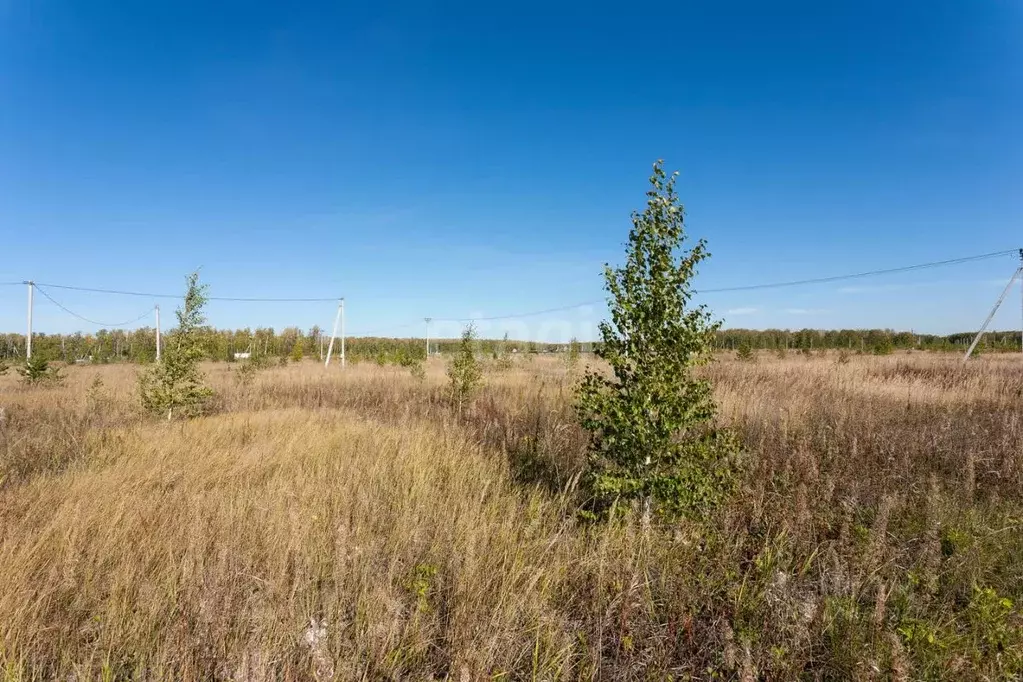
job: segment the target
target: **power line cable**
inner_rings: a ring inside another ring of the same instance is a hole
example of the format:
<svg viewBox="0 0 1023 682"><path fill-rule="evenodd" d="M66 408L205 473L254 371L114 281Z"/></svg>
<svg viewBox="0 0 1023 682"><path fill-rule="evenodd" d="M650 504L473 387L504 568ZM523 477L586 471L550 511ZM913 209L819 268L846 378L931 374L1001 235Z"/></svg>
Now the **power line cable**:
<svg viewBox="0 0 1023 682"><path fill-rule="evenodd" d="M1017 254L1019 249L1010 249L984 254L871 271L810 279L698 290L697 293L719 293L777 288L833 282L951 265ZM36 284L52 288L95 293L156 298L181 299L183 295L139 292L135 291L92 288L41 282ZM481 318L434 318L439 322L484 321L525 317L569 310L587 305L602 303L603 299L531 312ZM260 302L264 303L281 302L336 302L340 297L304 298L276 298L224 297L210 296L207 300L234 302ZM10 282L2 284L23 284L26 282Z"/></svg>
<svg viewBox="0 0 1023 682"><path fill-rule="evenodd" d="M390 332L402 330L424 324L420 319L419 321L391 327L384 329L379 329L373 332L349 332L350 337L357 335L366 338L371 338L375 337L386 338L381 335L386 332Z"/></svg>
<svg viewBox="0 0 1023 682"><path fill-rule="evenodd" d="M36 284L35 287L42 295L59 308L72 316L88 323L102 327L124 327L135 323L154 313L152 309L147 310L136 318L128 321L116 323L109 323L96 321L85 317L69 309L57 301L46 292L40 285Z"/></svg>
<svg viewBox="0 0 1023 682"><path fill-rule="evenodd" d="M605 303L606 299L597 300L579 303L571 305L524 313L513 314L500 316L462 318L433 318L432 322L474 322L491 321L521 318L572 310L586 306Z"/></svg>
<svg viewBox="0 0 1023 682"><path fill-rule="evenodd" d="M185 296L178 294L168 294L150 293L122 290L104 289L36 282L37 286L43 286L60 289L93 293L154 298L181 299ZM285 303L314 302L336 302L341 297L321 298L260 298L238 297L222 297L210 296L207 300L214 301L270 303L277 302Z"/></svg>
<svg viewBox="0 0 1023 682"><path fill-rule="evenodd" d="M711 289L697 291L697 293L717 293L776 288L833 282L887 274L892 274L939 267L1006 256L1019 253L1017 248L973 256L945 260L887 269L875 270L851 274L773 283Z"/></svg>
<svg viewBox="0 0 1023 682"><path fill-rule="evenodd" d="M900 267L818 278L739 286L695 290L697 294L721 293L780 288L805 285L826 283L940 267L1019 254L1017 248L983 254L905 266ZM434 318L434 322L465 322L492 321L521 318L571 310L587 306L605 303L607 299L599 299L565 306L537 311L499 316L467 318Z"/></svg>
<svg viewBox="0 0 1023 682"><path fill-rule="evenodd" d="M817 278L698 290L696 294L707 294L759 290L827 283L940 267L1018 254L1019 249L1009 249L989 253L899 267ZM577 309L586 306L606 303L606 298L541 310L497 316L458 318L433 318L433 322L452 322L456 323L494 321L523 318ZM116 295L174 299L182 299L182 295L149 293L123 290L102 289L49 283L36 283L37 287L42 286L59 289ZM270 303L275 302L289 303L310 302L335 302L338 297L322 298L275 298L211 297L207 300L213 301ZM46 297L70 314L93 324L101 324L80 316L65 308L43 292ZM416 325L419 321L391 329L404 329ZM143 319L144 315L133 321L112 326L121 326ZM5 282L4 285L23 284L27 282Z"/></svg>

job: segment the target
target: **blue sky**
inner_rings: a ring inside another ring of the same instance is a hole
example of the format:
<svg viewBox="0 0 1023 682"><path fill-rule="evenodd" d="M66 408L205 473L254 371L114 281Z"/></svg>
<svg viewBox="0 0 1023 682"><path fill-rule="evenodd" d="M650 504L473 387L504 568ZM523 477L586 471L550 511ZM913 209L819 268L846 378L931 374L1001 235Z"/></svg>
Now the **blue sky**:
<svg viewBox="0 0 1023 682"><path fill-rule="evenodd" d="M713 288L832 275L984 253L1023 245L1023 40L1023 3L1002 1L620 3L322 3L0 0L0 281L33 280L103 288L175 293L196 266L218 296L346 297L349 333L422 334L418 318L492 317L602 299L600 266L619 261L631 209L641 206L650 164L657 157L678 171L691 234L708 238L713 257L700 272L697 287ZM850 282L704 297L730 327L890 327L945 332L976 327L1016 265L1005 259ZM209 309L217 326L329 326L334 304L217 304ZM602 311L597 307L481 325L485 334L588 338ZM156 301L52 290L50 294L73 311L103 322L130 319ZM0 287L0 330L24 328L24 287ZM38 331L95 330L37 296ZM1019 299L1000 314L996 327L1019 327Z"/></svg>

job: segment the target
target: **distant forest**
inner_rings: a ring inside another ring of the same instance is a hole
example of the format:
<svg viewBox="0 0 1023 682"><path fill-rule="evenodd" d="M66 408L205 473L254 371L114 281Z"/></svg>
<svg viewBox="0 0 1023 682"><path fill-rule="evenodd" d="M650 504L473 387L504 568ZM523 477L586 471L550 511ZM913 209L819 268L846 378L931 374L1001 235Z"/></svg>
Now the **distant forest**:
<svg viewBox="0 0 1023 682"><path fill-rule="evenodd" d="M801 350L842 349L854 352L881 354L906 349L961 351L971 342L975 332L964 332L945 336L879 329L863 330L761 330L730 329L717 331L714 348L721 350ZM150 363L156 356L155 329L142 328L132 331L102 330L93 334L33 334L33 355L56 361L105 363L114 362ZM208 329L206 346L209 360L234 361L236 353L296 360L303 358L321 359L327 351L329 335L316 326L306 332L290 326L280 331L269 328L230 330ZM400 357L426 355L425 338L348 337L346 341L346 355L349 361L391 362ZM567 350L569 343L549 343L507 340L482 339L478 342L480 352L487 355L522 353L553 353ZM982 352L1020 351L1020 331L995 331L986 334L977 348ZM0 334L0 359L24 358L26 337L21 334ZM457 339L430 339L430 353L451 353L458 343ZM163 335L164 345L174 343L174 333L172 329ZM592 351L592 343L581 342L582 352ZM334 354L340 350L336 341Z"/></svg>
<svg viewBox="0 0 1023 682"><path fill-rule="evenodd" d="M908 331L898 332L886 329L853 330L821 330L805 329L796 331L771 329L763 330L730 329L717 332L715 346L719 349L738 349L745 346L755 350L760 349L776 350L781 349L797 350L834 349L879 353L900 349L916 349L946 351L965 350L976 336L976 331L958 333L946 335L920 334ZM1017 331L989 331L983 337L978 348L981 352L1021 351L1021 333Z"/></svg>

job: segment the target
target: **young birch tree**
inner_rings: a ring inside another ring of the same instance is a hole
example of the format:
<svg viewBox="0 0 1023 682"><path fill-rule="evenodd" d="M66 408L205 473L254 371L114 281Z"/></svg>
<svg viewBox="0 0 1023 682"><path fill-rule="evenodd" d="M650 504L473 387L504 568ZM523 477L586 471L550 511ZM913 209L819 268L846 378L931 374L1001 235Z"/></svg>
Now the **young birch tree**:
<svg viewBox="0 0 1023 682"><path fill-rule="evenodd" d="M577 392L577 408L583 427L589 431L588 512L598 517L633 501L643 501L645 521L654 513L665 516L701 514L719 501L732 486L734 440L714 428L715 406L708 382L697 377L692 370L709 359L714 335L719 326L704 305L694 305L692 283L698 264L708 256L703 239L685 249L684 211L675 189L677 174L666 175L659 160L654 166L644 212L633 213L624 266L604 269L611 319L600 324L596 354L610 366L611 372L589 369Z"/></svg>
<svg viewBox="0 0 1023 682"><path fill-rule="evenodd" d="M199 363L205 355L203 326L206 320L203 309L207 301L207 285L200 285L198 271L188 275L186 292L183 303L176 311L178 325L163 354L161 362L139 375L139 388L143 408L158 414L166 414L168 420L172 419L175 413L188 417L198 416L204 412L213 392L205 384L205 378L199 367Z"/></svg>

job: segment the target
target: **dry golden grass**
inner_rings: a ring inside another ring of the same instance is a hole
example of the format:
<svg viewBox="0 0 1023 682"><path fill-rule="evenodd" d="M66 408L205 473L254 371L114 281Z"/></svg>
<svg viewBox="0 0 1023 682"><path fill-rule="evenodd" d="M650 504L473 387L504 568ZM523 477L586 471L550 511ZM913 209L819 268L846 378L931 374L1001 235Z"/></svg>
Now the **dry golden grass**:
<svg viewBox="0 0 1023 682"><path fill-rule="evenodd" d="M705 370L715 384L723 421L738 429L748 452L739 492L706 523L680 523L644 536L635 523L592 527L575 521L573 483L585 460L585 436L574 423L571 401L572 374L555 358L521 359L510 371L489 371L483 394L459 417L446 401L443 363L433 361L423 382L401 369L364 364L328 372L312 363L266 370L246 385L227 364L206 367L218 395L217 414L189 422L155 422L139 412L131 366L71 367L63 387L27 388L0 376L0 615L0 667L8 679L137 679L310 680L387 679L520 680L742 678L899 679L936 678L997 679L1022 674L1023 496L1023 358L986 356L963 370L957 358L920 354L885 357L777 357L761 354L754 364L723 358Z"/></svg>
<svg viewBox="0 0 1023 682"><path fill-rule="evenodd" d="M546 627L545 602L550 596L542 568L551 557L561 554L562 512L534 493L520 493L510 485L507 475L452 430L411 423L395 430L347 412L284 410L221 416L185 426L156 424L113 435L84 468L58 480L34 480L3 501L5 541L0 558L7 580L0 598L0 612L11 615L14 626L4 636L6 648L33 663L73 664L75 652L88 652L99 660L124 654L114 665L161 669L196 678L249 666L259 673L281 665L301 667L303 657L321 655L329 668L337 651L352 665L365 659L374 671L452 664L479 672L484 664L514 666L515 653L532 649L532 629ZM321 623L329 640L304 653L302 636L312 622ZM444 662L430 644L442 637L456 659ZM488 602L487 619L480 619L480 605ZM352 668L343 671L342 679L358 676Z"/></svg>

